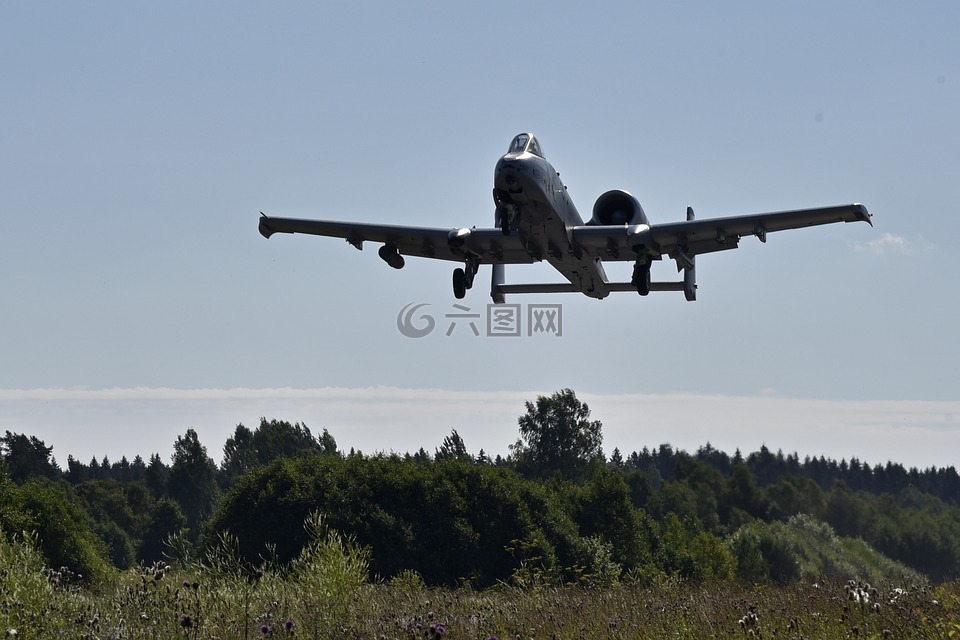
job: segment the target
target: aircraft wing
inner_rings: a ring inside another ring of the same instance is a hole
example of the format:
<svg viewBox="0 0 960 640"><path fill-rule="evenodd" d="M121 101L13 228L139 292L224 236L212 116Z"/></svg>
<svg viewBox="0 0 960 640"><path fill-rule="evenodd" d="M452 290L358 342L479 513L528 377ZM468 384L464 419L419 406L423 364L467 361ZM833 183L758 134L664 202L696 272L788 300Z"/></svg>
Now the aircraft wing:
<svg viewBox="0 0 960 640"><path fill-rule="evenodd" d="M534 262L517 236L504 236L500 229L450 228L423 227L337 221L268 217L263 213L259 225L259 232L267 238L276 233L298 233L342 238L360 250L365 241L396 247L398 254L462 262L468 252L479 255L484 264L528 264Z"/></svg>
<svg viewBox="0 0 960 640"><path fill-rule="evenodd" d="M700 254L737 248L741 236L755 235L764 243L769 232L840 222L866 221L873 226L867 209L861 203L837 206L699 220L691 219L684 221L652 225L577 226L572 228L572 239L582 249L605 260L635 260L638 255L646 254L655 257L666 255L675 257L677 250L690 257ZM692 212L688 212L688 218L692 218Z"/></svg>

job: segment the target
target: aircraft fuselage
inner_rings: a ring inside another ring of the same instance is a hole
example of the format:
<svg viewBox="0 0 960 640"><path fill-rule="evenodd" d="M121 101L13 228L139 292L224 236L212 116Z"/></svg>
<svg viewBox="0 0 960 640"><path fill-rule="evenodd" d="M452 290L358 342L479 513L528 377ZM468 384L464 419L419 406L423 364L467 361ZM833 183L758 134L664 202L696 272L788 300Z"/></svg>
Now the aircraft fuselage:
<svg viewBox="0 0 960 640"><path fill-rule="evenodd" d="M511 228L515 229L528 253L536 260L546 260L564 276L570 283L590 297L603 298L609 294L606 277L599 260L586 254L574 243L568 228L585 224L558 173L547 160L533 153L525 150L509 152L497 162L494 178L494 196L497 206L498 224L503 216L509 216Z"/></svg>

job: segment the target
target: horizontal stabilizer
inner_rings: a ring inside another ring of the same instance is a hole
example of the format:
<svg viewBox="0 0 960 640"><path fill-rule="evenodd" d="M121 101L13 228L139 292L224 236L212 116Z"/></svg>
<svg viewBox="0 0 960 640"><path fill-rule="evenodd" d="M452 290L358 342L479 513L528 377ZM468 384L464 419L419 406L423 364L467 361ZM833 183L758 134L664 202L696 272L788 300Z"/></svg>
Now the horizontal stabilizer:
<svg viewBox="0 0 960 640"><path fill-rule="evenodd" d="M501 294L523 294L546 293L577 293L581 292L570 283L541 283L537 284L501 284L495 287L495 291ZM650 291L684 291L684 282L650 282ZM612 282L605 285L611 292L636 292L637 288L635 284L628 282L619 283Z"/></svg>

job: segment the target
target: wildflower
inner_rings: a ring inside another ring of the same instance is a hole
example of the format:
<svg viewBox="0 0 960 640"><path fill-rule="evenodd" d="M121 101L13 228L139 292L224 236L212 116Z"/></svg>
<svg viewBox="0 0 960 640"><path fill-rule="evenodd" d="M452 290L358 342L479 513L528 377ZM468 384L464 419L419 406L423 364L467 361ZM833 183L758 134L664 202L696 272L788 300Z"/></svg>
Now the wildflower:
<svg viewBox="0 0 960 640"><path fill-rule="evenodd" d="M193 623L192 618L188 615L184 615L181 619L180 623L181 627L188 629L192 627Z"/></svg>
<svg viewBox="0 0 960 640"><path fill-rule="evenodd" d="M265 623L260 626L260 632L264 635L268 634L272 631L272 627L269 624Z"/></svg>
<svg viewBox="0 0 960 640"><path fill-rule="evenodd" d="M288 619L284 624L284 629L289 632L292 632L295 626L295 621L292 619Z"/></svg>
<svg viewBox="0 0 960 640"><path fill-rule="evenodd" d="M6 637L11 638L15 638L18 634L18 630L15 628L8 628L6 631Z"/></svg>

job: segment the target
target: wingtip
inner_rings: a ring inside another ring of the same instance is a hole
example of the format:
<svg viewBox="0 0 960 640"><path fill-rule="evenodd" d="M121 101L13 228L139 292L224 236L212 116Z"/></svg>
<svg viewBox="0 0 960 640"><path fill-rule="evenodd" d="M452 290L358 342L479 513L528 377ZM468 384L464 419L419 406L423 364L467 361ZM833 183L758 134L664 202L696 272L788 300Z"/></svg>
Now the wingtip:
<svg viewBox="0 0 960 640"><path fill-rule="evenodd" d="M867 222L872 228L873 224L872 219L873 214L869 212L865 205L858 203L854 205L858 210L858 217L863 220Z"/></svg>
<svg viewBox="0 0 960 640"><path fill-rule="evenodd" d="M269 239L274 232L274 231L269 225L269 220L271 219L262 212L260 212L262 217L259 220L259 226L258 224L259 233L265 238Z"/></svg>

